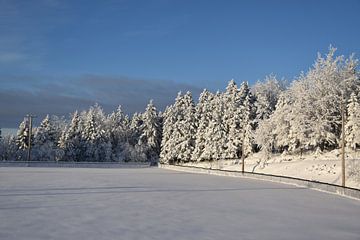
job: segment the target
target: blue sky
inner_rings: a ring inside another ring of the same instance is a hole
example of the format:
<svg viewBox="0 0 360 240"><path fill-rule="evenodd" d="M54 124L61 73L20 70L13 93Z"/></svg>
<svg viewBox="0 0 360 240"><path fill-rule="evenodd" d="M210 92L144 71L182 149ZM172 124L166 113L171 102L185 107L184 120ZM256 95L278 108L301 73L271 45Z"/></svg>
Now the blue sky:
<svg viewBox="0 0 360 240"><path fill-rule="evenodd" d="M143 1L129 0L77 1L43 0L0 0L0 127L16 127L28 111L43 117L46 113L64 115L77 109L84 109L98 101L108 111L120 104L130 113L142 110L152 97L161 110L173 101L178 91L191 90L196 98L203 87L214 91L224 89L228 80L234 78L237 82L246 81L253 83L271 73L291 80L312 65L318 52L326 53L330 43L338 48L338 54L360 53L360 30L359 23L360 1L312 1L308 0L270 1L221 1L153 0Z"/></svg>

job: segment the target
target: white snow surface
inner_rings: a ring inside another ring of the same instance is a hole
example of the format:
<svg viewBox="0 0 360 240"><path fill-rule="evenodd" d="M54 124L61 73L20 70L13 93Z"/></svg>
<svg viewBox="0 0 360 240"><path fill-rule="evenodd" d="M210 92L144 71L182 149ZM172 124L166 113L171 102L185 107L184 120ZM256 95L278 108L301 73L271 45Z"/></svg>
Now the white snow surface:
<svg viewBox="0 0 360 240"><path fill-rule="evenodd" d="M266 160L262 153L256 153L245 159L245 171L252 172L269 174L292 177L340 185L342 184L341 171L341 151L337 150L330 151L332 152L316 153L311 152L301 155L296 155L274 154L270 156L270 159ZM360 152L355 152L348 150L345 158L346 168L346 186L349 187L360 189ZM234 170L241 171L242 169L241 160L221 160L214 162L208 162L188 163L183 165L213 168L217 168L225 170ZM351 169L352 163L356 163L357 169ZM355 171L357 176L353 176Z"/></svg>
<svg viewBox="0 0 360 240"><path fill-rule="evenodd" d="M0 240L14 239L18 240L65 239L85 239L89 240L110 239L223 239L315 239L319 240L324 239L360 239L360 201L349 199L334 195L288 185L248 179L186 173L154 168L138 169L20 168L0 168Z"/></svg>

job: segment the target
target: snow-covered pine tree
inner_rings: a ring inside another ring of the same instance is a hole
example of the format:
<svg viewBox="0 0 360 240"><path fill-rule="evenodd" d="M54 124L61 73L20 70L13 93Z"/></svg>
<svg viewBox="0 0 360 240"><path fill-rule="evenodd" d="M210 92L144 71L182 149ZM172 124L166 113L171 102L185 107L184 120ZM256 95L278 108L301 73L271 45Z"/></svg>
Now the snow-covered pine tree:
<svg viewBox="0 0 360 240"><path fill-rule="evenodd" d="M48 114L42 121L36 131L34 139L34 154L37 160L44 161L54 161L56 158L56 149L58 140L57 139L57 130L49 116Z"/></svg>
<svg viewBox="0 0 360 240"><path fill-rule="evenodd" d="M111 144L104 128L104 124L105 116L101 107L97 104L93 105L86 114L83 124L82 133L82 137L86 142L86 147L85 156L88 161L110 161L109 156L111 156L111 147L109 150L109 145Z"/></svg>
<svg viewBox="0 0 360 240"><path fill-rule="evenodd" d="M49 115L46 115L46 116L42 121L36 131L35 138L35 142L33 142L37 145L42 145L49 141L54 143L56 139L56 134L55 127L50 119Z"/></svg>
<svg viewBox="0 0 360 240"><path fill-rule="evenodd" d="M163 127L161 144L160 161L162 163L167 164L171 162L172 160L171 152L173 151L174 144L173 133L174 129L173 127L176 121L174 111L173 112L174 107L175 106L171 105L167 107L166 108L163 114Z"/></svg>
<svg viewBox="0 0 360 240"><path fill-rule="evenodd" d="M19 149L24 150L28 148L29 138L29 127L27 119L24 119L20 124L17 133L17 138L16 143L19 148Z"/></svg>
<svg viewBox="0 0 360 240"><path fill-rule="evenodd" d="M168 161L170 164L180 162L181 160L179 156L179 138L181 138L181 133L179 127L181 125L179 121L183 121L183 112L181 107L180 107L183 100L183 96L181 92L178 92L177 96L175 99L175 103L171 106L169 114L171 114L172 126L170 124L171 131L171 135L168 140L167 143L167 153Z"/></svg>
<svg viewBox="0 0 360 240"><path fill-rule="evenodd" d="M175 158L183 162L187 162L191 161L191 156L194 149L195 141L196 126L195 117L195 105L191 93L187 92L175 102L175 112L177 119L175 123L173 136L175 140L175 149L176 153Z"/></svg>
<svg viewBox="0 0 360 240"><path fill-rule="evenodd" d="M63 160L67 160L68 159L65 154L67 153L65 152L66 146L66 134L68 130L68 126L65 126L65 127L62 131L60 135L59 139L57 143L57 145L59 153L61 153L61 156L57 158L57 161Z"/></svg>
<svg viewBox="0 0 360 240"><path fill-rule="evenodd" d="M218 91L211 100L210 107L212 114L211 120L205 134L205 147L200 159L213 160L219 160L224 158L224 151L226 148L226 127L223 121L224 109L224 102L222 99L222 95Z"/></svg>
<svg viewBox="0 0 360 240"><path fill-rule="evenodd" d="M256 118L256 114L255 99L252 94L248 86L248 85L247 81L241 86L240 91L240 93L246 94L245 97L243 104L242 118L241 121L243 137L242 146L242 153L243 157L246 157L253 152L254 147L255 143L254 137L254 133L256 125L255 118Z"/></svg>
<svg viewBox="0 0 360 240"><path fill-rule="evenodd" d="M129 123L128 128L129 132L128 134L127 141L125 144L124 150L122 153L122 159L125 161L139 161L143 162L146 161L146 156L144 147L139 145L138 143L143 131L143 125L144 123L142 114L135 112L132 117L130 122Z"/></svg>
<svg viewBox="0 0 360 240"><path fill-rule="evenodd" d="M347 120L345 127L345 137L347 144L347 146L354 150L355 150L360 147L360 106L359 102L355 93L352 93L347 106L347 111L348 115Z"/></svg>
<svg viewBox="0 0 360 240"><path fill-rule="evenodd" d="M111 113L108 117L106 121L106 128L107 134L109 137L112 147L112 149L113 159L117 161L123 161L125 157L123 153L126 147L128 142L128 138L130 137L130 125L129 118L122 110L121 104L117 109L117 110Z"/></svg>
<svg viewBox="0 0 360 240"><path fill-rule="evenodd" d="M72 114L72 118L71 122L68 127L64 129L59 140L58 146L59 144L59 146L64 152L63 160L68 161L81 161L83 157L84 149L84 142L82 141L81 130L81 119L79 114L77 110Z"/></svg>
<svg viewBox="0 0 360 240"><path fill-rule="evenodd" d="M156 108L153 103L153 100L150 100L149 104L147 106L142 118L143 120L143 124L142 133L139 139L139 145L143 145L146 150L146 154L149 161L158 161L159 156L160 152L161 134L161 128L160 121Z"/></svg>
<svg viewBox="0 0 360 240"><path fill-rule="evenodd" d="M22 152L21 154L22 151L18 149L18 147L16 144L16 137L12 135L5 135L1 140L1 154L0 159L3 160L7 160L14 161L19 159L20 157L21 159Z"/></svg>
<svg viewBox="0 0 360 240"><path fill-rule="evenodd" d="M226 133L226 146L224 150L224 158L229 159L239 158L241 154L242 140L241 142L242 137L242 133L241 124L243 116L243 99L242 99L238 88L234 80L231 80L228 84L227 88L225 93L223 93L222 99L224 106L224 111L223 120Z"/></svg>
<svg viewBox="0 0 360 240"><path fill-rule="evenodd" d="M130 126L131 135L129 139L129 143L134 146L137 144L142 133L143 125L143 123L142 114L135 112L132 117L131 121Z"/></svg>
<svg viewBox="0 0 360 240"><path fill-rule="evenodd" d="M195 116L196 126L195 143L195 147L192 156L192 161L200 161L205 160L203 156L202 157L206 144L206 137L205 135L209 126L209 124L212 118L212 113L211 104L210 104L213 97L212 93L205 89L204 89L202 93L200 95L198 104L196 106L196 111Z"/></svg>

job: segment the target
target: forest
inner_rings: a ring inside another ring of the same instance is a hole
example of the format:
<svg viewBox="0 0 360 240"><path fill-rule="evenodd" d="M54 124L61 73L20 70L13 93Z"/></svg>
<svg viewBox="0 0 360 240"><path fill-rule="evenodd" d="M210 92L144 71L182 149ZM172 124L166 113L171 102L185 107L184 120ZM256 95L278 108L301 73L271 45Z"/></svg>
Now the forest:
<svg viewBox="0 0 360 240"><path fill-rule="evenodd" d="M233 79L229 81L224 92L211 92L204 89L197 101L193 100L192 92L178 93L173 104L167 107L164 112L159 112L151 99L143 113L136 113L131 116L126 115L120 106L110 114L106 114L98 103L83 112L74 111L69 119L56 116L46 116L41 122L39 126L34 128L31 137L28 133L29 123L27 119L21 122L16 136L3 136L0 140L0 160L25 160L30 137L32 144L32 161L52 161L151 162L173 163L207 161L245 158L256 152L262 151L269 156L274 153L299 154L306 152L323 152L341 147L342 123L344 119L346 147L354 151L360 149L360 77L358 69L358 60L352 55L348 57L338 56L334 47L330 47L326 55L319 54L313 65L306 72L302 72L289 82L284 79L279 79L273 73L250 87L247 81L237 85Z"/></svg>

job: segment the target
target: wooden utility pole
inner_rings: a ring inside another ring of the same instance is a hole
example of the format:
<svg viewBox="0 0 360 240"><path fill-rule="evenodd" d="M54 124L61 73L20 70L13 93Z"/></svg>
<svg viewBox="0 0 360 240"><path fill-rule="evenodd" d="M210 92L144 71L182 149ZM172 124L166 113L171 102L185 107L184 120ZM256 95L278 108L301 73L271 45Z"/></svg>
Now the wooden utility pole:
<svg viewBox="0 0 360 240"><path fill-rule="evenodd" d="M30 114L29 114L25 117L27 117L29 122L28 131L28 152L27 161L30 162L31 158L31 146L32 142L31 144L32 132L32 122L33 118L37 117Z"/></svg>
<svg viewBox="0 0 360 240"><path fill-rule="evenodd" d="M242 174L244 174L245 170L245 164L244 166L245 162L244 159L245 159L244 155L242 155Z"/></svg>
<svg viewBox="0 0 360 240"><path fill-rule="evenodd" d="M345 108L344 97L344 93L342 93L341 113L342 121L342 152L341 156L342 172L342 186L345 187Z"/></svg>
<svg viewBox="0 0 360 240"><path fill-rule="evenodd" d="M242 145L242 154L241 158L242 162L242 174L244 174L245 170L245 163L244 158L245 160L245 153L244 155L245 149L244 145L245 141L245 132L244 130Z"/></svg>

